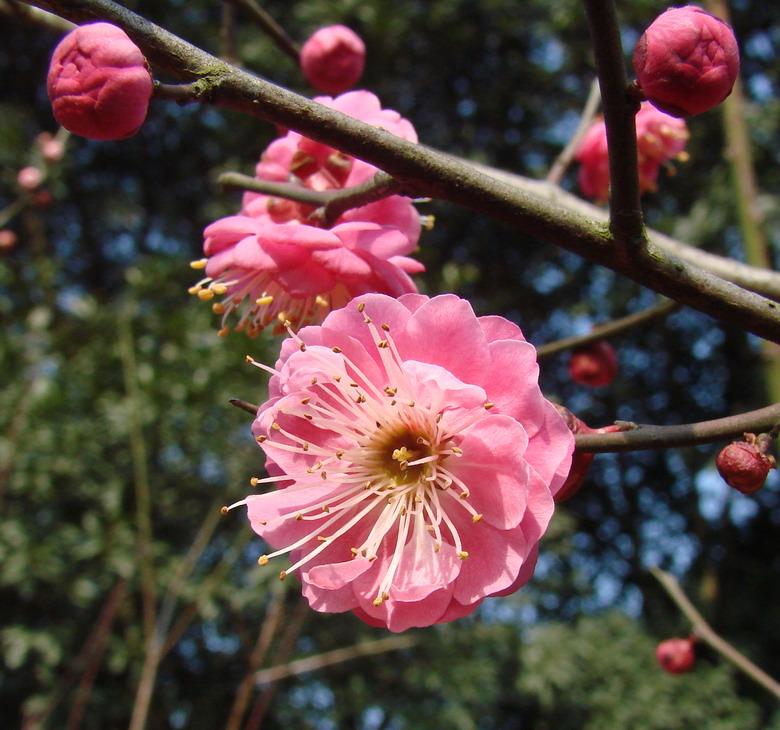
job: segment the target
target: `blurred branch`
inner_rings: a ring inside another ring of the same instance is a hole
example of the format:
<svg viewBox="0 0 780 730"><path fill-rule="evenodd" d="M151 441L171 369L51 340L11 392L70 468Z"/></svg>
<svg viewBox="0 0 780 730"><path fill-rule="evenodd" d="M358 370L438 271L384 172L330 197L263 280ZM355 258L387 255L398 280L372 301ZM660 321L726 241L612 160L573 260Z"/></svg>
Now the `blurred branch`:
<svg viewBox="0 0 780 730"><path fill-rule="evenodd" d="M223 0L222 5L221 21L220 28L221 56L226 62L238 65L238 55L236 50L235 39L236 24L235 19L235 5L233 0Z"/></svg>
<svg viewBox="0 0 780 730"><path fill-rule="evenodd" d="M300 47L268 13L254 0L227 0L238 7L244 10L258 25L276 44L280 49L290 57L297 66L299 62Z"/></svg>
<svg viewBox="0 0 780 730"><path fill-rule="evenodd" d="M285 629L275 655L279 661L286 663L291 655L301 631L305 619L310 609L303 597L299 597L293 614L287 622ZM262 722L273 698L277 687L277 681L271 681L256 699L249 716L244 726L244 730L260 730Z"/></svg>
<svg viewBox="0 0 780 730"><path fill-rule="evenodd" d="M629 329L654 320L665 317L679 309L680 305L676 302L669 300L665 300L651 307L636 313L605 323L594 326L590 332L582 335L570 337L537 347L537 358L541 359L595 341L608 338L624 332Z"/></svg>
<svg viewBox="0 0 780 730"><path fill-rule="evenodd" d="M598 81L594 80L591 85L590 90L577 127L572 137L553 163L546 177L546 182L552 185L559 185L565 173L575 156L583 136L591 126L601 100Z"/></svg>
<svg viewBox="0 0 780 730"><path fill-rule="evenodd" d="M257 411L259 406L237 398L231 398L229 401L231 404L255 416L257 415Z"/></svg>
<svg viewBox="0 0 780 730"><path fill-rule="evenodd" d="M249 657L247 671L239 684L224 730L239 730L256 683L255 678L256 672L263 662L282 619L284 611L284 601L289 583L278 581L271 590L271 598L258 634L256 643Z"/></svg>
<svg viewBox="0 0 780 730"><path fill-rule="evenodd" d="M635 253L635 249L644 245L645 237L640 198L635 117L640 105L627 94L628 82L617 14L613 0L583 0L591 36L596 67L601 95L608 146L610 178L610 229L617 239L625 245L625 253L630 259Z"/></svg>
<svg viewBox="0 0 780 730"><path fill-rule="evenodd" d="M681 611L692 623L694 635L705 642L744 673L780 700L780 684L762 670L715 632L693 605L681 589L677 580L673 575L652 565L649 569Z"/></svg>
<svg viewBox="0 0 780 730"><path fill-rule="evenodd" d="M747 264L772 269L772 255L763 226L763 216L758 207L758 184L756 180L750 135L745 113L745 100L742 81L738 75L731 95L722 103L722 114L724 133L726 140L726 155L731 169L732 185ZM764 341L761 345L766 394L771 401L780 401L780 345ZM726 22L731 22L728 4L723 0L706 0L705 5L709 11Z"/></svg>
<svg viewBox="0 0 780 730"><path fill-rule="evenodd" d="M396 636L370 641L362 642L353 646L322 653L318 655L297 660L257 672L255 677L258 684L268 683L309 672L356 658L409 648L417 644L418 639L407 636Z"/></svg>
<svg viewBox="0 0 780 730"><path fill-rule="evenodd" d="M66 33L73 29L76 24L47 11L18 2L14 0L0 0L0 15L4 15L27 24L45 28L62 34Z"/></svg>
<svg viewBox="0 0 780 730"><path fill-rule="evenodd" d="M101 660L118 610L126 595L128 582L124 579L120 579L109 593L92 630L79 653L70 663L64 676L40 713L25 718L22 726L23 730L42 730L50 717L78 676L82 673L82 680L69 717L77 716L76 706L80 706L82 711Z"/></svg>
<svg viewBox="0 0 780 730"><path fill-rule="evenodd" d="M575 434L576 451L592 453L618 452L669 448L718 442L741 437L744 432L759 433L769 431L780 421L780 402L768 407L720 419L695 423L669 426L637 425L635 430L604 434Z"/></svg>
<svg viewBox="0 0 780 730"><path fill-rule="evenodd" d="M643 246L631 246L631 256L625 255L623 243L591 219L576 214L482 174L457 159L424 146L410 142L237 69L109 0L24 0L30 4L50 9L74 20L104 19L119 25L141 47L152 64L186 80L200 79L205 90L203 96L209 103L247 113L285 127L379 167L403 185L410 195L445 200L511 225L614 270L659 293L734 326L774 341L780 341L780 305L672 257L649 241ZM613 228L623 235L638 234L634 211L628 211Z"/></svg>
<svg viewBox="0 0 780 730"><path fill-rule="evenodd" d="M120 309L118 323L119 351L125 390L127 396L128 436L131 454L136 513L136 527L141 578L144 633L148 642L153 635L156 616L155 580L153 566L151 504L148 463L137 374L137 367L130 312L126 305Z"/></svg>

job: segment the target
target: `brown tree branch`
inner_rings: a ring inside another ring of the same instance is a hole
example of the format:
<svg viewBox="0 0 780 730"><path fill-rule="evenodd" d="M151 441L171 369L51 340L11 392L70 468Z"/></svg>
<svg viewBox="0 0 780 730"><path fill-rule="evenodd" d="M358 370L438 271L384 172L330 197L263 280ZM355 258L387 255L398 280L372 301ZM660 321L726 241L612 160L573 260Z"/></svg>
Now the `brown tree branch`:
<svg viewBox="0 0 780 730"><path fill-rule="evenodd" d="M780 700L780 684L715 632L693 605L682 590L676 578L671 574L652 565L649 570L658 581L683 614L689 619L693 627L694 635L705 642L744 673Z"/></svg>
<svg viewBox="0 0 780 730"><path fill-rule="evenodd" d="M250 17L276 44L283 52L291 58L297 66L299 62L300 47L268 13L254 0L227 0L245 11Z"/></svg>
<svg viewBox="0 0 780 730"><path fill-rule="evenodd" d="M667 316L680 308L679 304L670 300L665 300L645 310L605 323L594 326L591 331L586 334L563 339L537 347L537 358L542 359L585 344L617 335L631 328L659 318Z"/></svg>
<svg viewBox="0 0 780 730"><path fill-rule="evenodd" d="M644 244L645 237L640 198L635 117L640 105L627 94L628 82L617 14L613 0L583 0L593 45L594 56L601 94L609 154L610 184L610 229L617 239L626 245L625 253L631 257L636 249Z"/></svg>
<svg viewBox="0 0 780 730"><path fill-rule="evenodd" d="M604 434L575 434L576 451L592 453L619 452L668 448L719 442L741 437L744 432L769 432L776 423L780 422L780 402L768 407L724 418L695 423L669 426L637 425L636 429L629 431Z"/></svg>
<svg viewBox="0 0 780 730"><path fill-rule="evenodd" d="M404 185L411 195L445 200L517 227L527 233L578 254L630 278L644 286L731 325L774 341L780 341L780 305L672 257L650 242L625 256L623 244L593 221L560 208L475 171L473 167L424 146L408 142L384 130L366 124L247 73L225 63L109 0L24 0L74 20L105 19L123 28L140 46L152 64L188 80L197 79L204 99L213 104L240 111L281 125L377 166ZM630 215L617 228L631 232Z"/></svg>

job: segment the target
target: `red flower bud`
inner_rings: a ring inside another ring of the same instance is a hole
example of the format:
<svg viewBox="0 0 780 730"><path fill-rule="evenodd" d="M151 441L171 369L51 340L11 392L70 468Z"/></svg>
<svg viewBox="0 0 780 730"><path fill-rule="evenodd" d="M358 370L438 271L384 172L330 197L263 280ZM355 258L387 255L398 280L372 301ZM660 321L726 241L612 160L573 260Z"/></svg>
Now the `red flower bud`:
<svg viewBox="0 0 780 730"><path fill-rule="evenodd" d="M744 494L751 494L763 487L770 468L776 468L776 459L766 452L772 439L766 434L757 435L746 432L744 441L736 441L723 448L716 459L716 466L720 474L729 485Z"/></svg>
<svg viewBox="0 0 780 730"><path fill-rule="evenodd" d="M309 83L317 90L332 95L339 94L353 87L361 77L364 68L366 51L365 45L359 36L352 30L342 25L334 25L318 29L305 43L300 52L300 62L303 73Z"/></svg>
<svg viewBox="0 0 780 730"><path fill-rule="evenodd" d="M637 43L633 56L633 63L638 85L648 100L655 106L667 113L677 117L691 116L706 111L720 103L730 94L739 70L739 52L735 36L729 25L696 6L689 6L669 9L656 18Z"/></svg>
<svg viewBox="0 0 780 730"><path fill-rule="evenodd" d="M585 452L575 452L572 457L570 472L564 483L553 497L556 503L564 501L573 496L580 488L588 473L594 454ZM635 425L623 422L597 429L593 429L577 417L573 413L563 406L555 404L556 408L573 434L602 433L610 433L629 429Z"/></svg>
<svg viewBox="0 0 780 730"><path fill-rule="evenodd" d="M17 241L17 237L15 233L9 229L0 229L0 253L9 253L16 245Z"/></svg>
<svg viewBox="0 0 780 730"><path fill-rule="evenodd" d="M121 29L108 23L99 22L78 27L65 36L54 50L47 79L47 87L54 115L58 122L71 132L90 139L101 140L116 140L126 138L136 133L145 120L154 83L144 57L140 50Z"/></svg>
<svg viewBox="0 0 780 730"><path fill-rule="evenodd" d="M656 658L658 662L665 671L671 674L678 674L688 672L692 667L695 661L695 653L694 640L691 636L687 638L674 638L666 640L660 643L656 650Z"/></svg>
<svg viewBox="0 0 780 730"><path fill-rule="evenodd" d="M616 355L612 346L606 340L598 340L574 349L569 364L569 375L575 382L592 387L607 385L612 382L618 371L618 364Z"/></svg>

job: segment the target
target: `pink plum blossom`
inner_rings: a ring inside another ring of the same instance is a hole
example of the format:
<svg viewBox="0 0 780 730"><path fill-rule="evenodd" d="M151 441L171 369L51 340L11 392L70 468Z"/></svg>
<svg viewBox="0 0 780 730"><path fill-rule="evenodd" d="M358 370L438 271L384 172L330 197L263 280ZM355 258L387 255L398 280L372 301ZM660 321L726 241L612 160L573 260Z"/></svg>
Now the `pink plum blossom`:
<svg viewBox="0 0 780 730"><path fill-rule="evenodd" d="M731 92L739 72L739 50L733 31L728 24L697 6L690 6L670 8L656 18L639 40L633 53L633 63L639 88L651 103L666 113L680 117L699 114L721 103Z"/></svg>
<svg viewBox="0 0 780 730"><path fill-rule="evenodd" d="M343 25L333 25L318 29L304 44L301 49L300 58L301 69L308 82L318 91L328 94L339 94L348 90L354 86L362 75L365 63L366 47L361 38L349 28Z"/></svg>
<svg viewBox="0 0 780 730"><path fill-rule="evenodd" d="M396 297L418 291L409 274L421 272L425 267L408 255L415 249L421 230L421 220L411 200L397 195L345 211L328 227L312 215L313 207L295 201L254 192L244 194L242 213L218 220L204 230L206 258L193 263L194 268L205 268L206 278L189 290L204 300L223 297L212 305L215 312L222 315L221 335L228 333L227 318L238 309L242 311L235 329L253 336L272 323L281 331L288 324L296 328L321 321L330 310L339 308L358 295L374 291ZM274 182L292 182L315 191L336 190L366 182L377 172L377 168L291 131L268 146L256 168L257 179ZM320 97L319 102L416 143L416 135L411 123L394 111L381 108L378 98L368 91L354 91L335 98Z"/></svg>
<svg viewBox="0 0 780 730"><path fill-rule="evenodd" d="M516 325L498 316L476 317L469 303L451 294L430 298L413 293L397 299L370 293L329 314L320 326L308 326L284 341L269 384L269 400L260 406L252 430L267 456L268 478L252 480L254 484L278 482L278 490L250 496L231 506L246 505L251 526L274 549L258 561L262 566L286 554L290 557L279 577L297 573L311 607L322 612L352 611L365 622L396 632L451 620L472 613L486 597L512 593L532 576L539 542L553 513L553 498L569 474L573 444L571 430L539 389L536 353Z"/></svg>
<svg viewBox="0 0 780 730"><path fill-rule="evenodd" d="M51 61L47 79L47 88L54 116L61 125L73 133L93 140L119 140L134 135L144 122L153 90L153 80L143 55L140 50L120 28L108 23L98 22L81 26L68 33L55 48Z"/></svg>
<svg viewBox="0 0 780 730"><path fill-rule="evenodd" d="M661 167L674 160L684 161L687 157L685 150L689 135L685 121L660 111L647 102L643 102L635 118L637 141L640 192L654 191ZM575 157L581 164L578 176L579 187L585 196L600 201L608 201L610 180L606 127L603 119L598 119L587 131L583 137Z"/></svg>

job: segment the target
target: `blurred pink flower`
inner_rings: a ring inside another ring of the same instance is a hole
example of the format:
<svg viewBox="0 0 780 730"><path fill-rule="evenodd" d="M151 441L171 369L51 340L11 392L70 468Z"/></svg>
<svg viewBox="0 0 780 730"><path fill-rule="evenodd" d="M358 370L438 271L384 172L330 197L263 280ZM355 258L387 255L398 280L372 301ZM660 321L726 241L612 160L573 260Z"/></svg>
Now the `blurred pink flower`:
<svg viewBox="0 0 780 730"><path fill-rule="evenodd" d="M303 45L300 55L300 62L303 73L309 83L318 91L329 94L339 94L353 87L361 77L365 63L366 47L361 38L348 27L341 25L333 25L318 29Z"/></svg>
<svg viewBox="0 0 780 730"><path fill-rule="evenodd" d="M418 291L409 274L424 271L423 265L408 256L415 248L421 231L420 217L410 199L397 195L344 212L330 228L319 227L318 221L310 218L312 207L290 200L247 191L241 214L221 219L204 229L204 252L208 258L192 264L196 267L205 267L206 278L189 290L204 300L224 297L213 305L214 312L223 316L221 334L226 334L228 317L239 308L243 309L235 329L254 336L272 322L280 332L287 322L296 328L321 321L330 310L341 307L355 296L373 291L394 296ZM317 191L346 188L367 181L378 171L375 167L291 131L269 145L256 168L256 178L276 182L294 182ZM334 99L320 97L317 101L416 143L415 128L395 111L382 109L376 96L366 91L353 91Z"/></svg>
<svg viewBox="0 0 780 730"><path fill-rule="evenodd" d="M688 158L684 150L690 136L685 121L660 111L647 102L643 102L635 118L637 140L640 192L654 191L661 167L673 160L683 161ZM608 200L610 180L606 128L603 119L599 119L588 130L583 137L575 157L581 163L578 180L583 195L602 202Z"/></svg>
<svg viewBox="0 0 780 730"><path fill-rule="evenodd" d="M246 505L251 527L276 549L260 558L260 565L289 552L291 565L279 577L295 571L312 608L323 612L352 611L365 622L397 631L448 621L471 613L486 597L511 593L529 581L535 565L538 543L553 513L553 497L569 474L573 444L572 432L539 388L536 354L517 326L500 317L476 317L469 303L455 296L406 295L397 300L377 294L364 296L328 316L321 326L308 327L284 342L270 382L270 399L259 408L252 430L266 454L269 477L252 483L280 482L278 490L248 497L232 506Z"/></svg>
<svg viewBox="0 0 780 730"><path fill-rule="evenodd" d="M739 72L740 63L738 45L732 29L727 23L694 5L669 8L656 18L639 40L633 54L633 63L638 85L650 102L663 111L678 117L699 114L721 103L731 92Z"/></svg>
<svg viewBox="0 0 780 730"><path fill-rule="evenodd" d="M40 168L33 166L27 166L21 169L20 169L17 175L17 183L22 190L29 192L36 190L41 184L43 181L43 173Z"/></svg>
<svg viewBox="0 0 780 730"><path fill-rule="evenodd" d="M142 52L121 29L109 23L99 22L80 26L64 36L55 49L51 61L47 79L47 88L55 119L69 131L84 137L97 140L118 140L134 135L144 122L153 89L153 80Z"/></svg>

